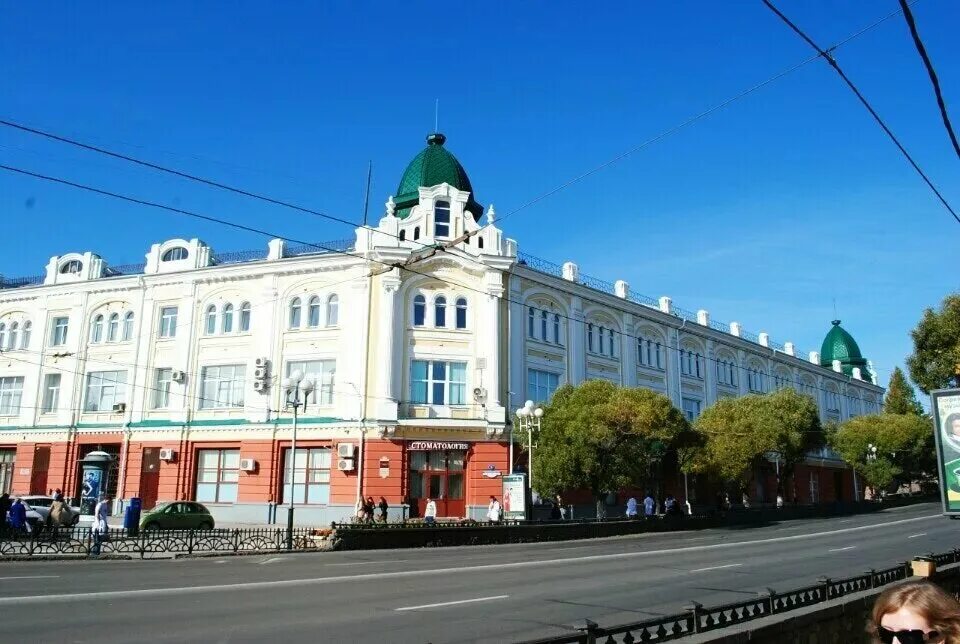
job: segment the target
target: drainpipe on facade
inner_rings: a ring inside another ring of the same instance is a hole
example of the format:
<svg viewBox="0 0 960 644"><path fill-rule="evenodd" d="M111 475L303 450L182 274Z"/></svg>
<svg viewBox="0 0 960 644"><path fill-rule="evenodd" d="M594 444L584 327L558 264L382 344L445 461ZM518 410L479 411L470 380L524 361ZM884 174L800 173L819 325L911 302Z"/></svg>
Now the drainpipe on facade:
<svg viewBox="0 0 960 644"><path fill-rule="evenodd" d="M116 510L122 511L124 506L130 440L132 431L131 426L134 405L132 399L126 410L126 420L124 424L124 442L122 447L118 481L117 505ZM134 346L134 364L132 381L130 385L131 390L135 390L137 386L137 380L139 353L142 334L138 330ZM145 292L144 278L141 274L138 278L138 284L141 293L139 309L134 323L141 325L142 329ZM148 374L148 369L145 365L143 373ZM145 396L150 395L149 390L145 389ZM149 382L149 378L145 378L145 383Z"/></svg>

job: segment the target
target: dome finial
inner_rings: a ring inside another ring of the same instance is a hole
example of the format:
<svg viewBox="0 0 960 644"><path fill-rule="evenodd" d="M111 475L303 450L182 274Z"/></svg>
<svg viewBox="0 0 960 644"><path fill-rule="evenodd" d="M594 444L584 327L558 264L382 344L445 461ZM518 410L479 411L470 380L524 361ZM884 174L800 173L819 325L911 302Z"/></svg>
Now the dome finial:
<svg viewBox="0 0 960 644"><path fill-rule="evenodd" d="M446 139L445 135L439 132L435 132L427 136L426 141L428 145L436 145L441 146L445 143Z"/></svg>
<svg viewBox="0 0 960 644"><path fill-rule="evenodd" d="M837 319L835 319L831 322L833 326L838 326L841 324L841 320Z"/></svg>

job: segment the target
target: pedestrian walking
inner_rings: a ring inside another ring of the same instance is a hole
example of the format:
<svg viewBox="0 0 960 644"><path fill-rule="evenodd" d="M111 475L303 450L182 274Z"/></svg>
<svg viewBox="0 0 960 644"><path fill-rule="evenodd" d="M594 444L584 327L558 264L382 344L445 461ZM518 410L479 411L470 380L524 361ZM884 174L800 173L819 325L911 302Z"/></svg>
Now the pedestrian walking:
<svg viewBox="0 0 960 644"><path fill-rule="evenodd" d="M745 510L750 508L750 500L748 495L746 491L744 491L742 495L742 504Z"/></svg>
<svg viewBox="0 0 960 644"><path fill-rule="evenodd" d="M360 497L357 502L355 509L355 515L357 523L364 523L366 518L366 505L364 499Z"/></svg>
<svg viewBox="0 0 960 644"><path fill-rule="evenodd" d="M72 525L73 516L72 512L62 499L60 500L54 500L51 504L48 516L48 524L55 537L58 533L60 528Z"/></svg>
<svg viewBox="0 0 960 644"><path fill-rule="evenodd" d="M435 502L432 498L428 498L424 513L424 522L428 524L434 524L436 519L437 513L437 507Z"/></svg>
<svg viewBox="0 0 960 644"><path fill-rule="evenodd" d="M637 501L635 497L630 497L627 502L626 507L626 514L627 518L634 519L638 516L638 505Z"/></svg>
<svg viewBox="0 0 960 644"><path fill-rule="evenodd" d="M678 504L675 498L672 494L668 494L665 500L664 505L665 514L669 516L674 516L681 515L680 509Z"/></svg>
<svg viewBox="0 0 960 644"><path fill-rule="evenodd" d="M374 522L374 518L375 504L372 496L366 498L364 508L366 523L370 524Z"/></svg>
<svg viewBox="0 0 960 644"><path fill-rule="evenodd" d="M12 502L8 493L3 493L0 497L0 535L6 533L8 524L8 513L12 504Z"/></svg>
<svg viewBox="0 0 960 644"><path fill-rule="evenodd" d="M379 521L385 524L388 522L388 512L389 506L384 496L381 496L378 504L379 514Z"/></svg>
<svg viewBox="0 0 960 644"><path fill-rule="evenodd" d="M92 529L93 533L93 547L90 553L95 556L100 556L102 543L109 538L109 528L108 519L110 512L110 499L109 495L104 495L96 505L94 511L94 520Z"/></svg>
<svg viewBox="0 0 960 644"><path fill-rule="evenodd" d="M656 502L653 496L652 492L648 491L643 501L644 507L644 515L649 518L655 515L656 511Z"/></svg>
<svg viewBox="0 0 960 644"><path fill-rule="evenodd" d="M555 504L558 509L559 507L559 518L562 520L566 520L567 516L567 508L563 504L561 496L558 493L555 498Z"/></svg>
<svg viewBox="0 0 960 644"><path fill-rule="evenodd" d="M782 495L778 493L776 500L776 508L779 509L783 509L784 505L784 499Z"/></svg>
<svg viewBox="0 0 960 644"><path fill-rule="evenodd" d="M62 502L64 500L62 492L63 491L59 488L58 488L54 490L53 497L55 501L60 501Z"/></svg>
<svg viewBox="0 0 960 644"><path fill-rule="evenodd" d="M496 498L495 496L491 495L489 505L488 503L487 520L492 523L500 523L502 515L502 510L500 502Z"/></svg>
<svg viewBox="0 0 960 644"><path fill-rule="evenodd" d="M19 497L14 499L9 510L9 521L12 531L16 534L23 532L30 533L30 526L26 518L26 508Z"/></svg>

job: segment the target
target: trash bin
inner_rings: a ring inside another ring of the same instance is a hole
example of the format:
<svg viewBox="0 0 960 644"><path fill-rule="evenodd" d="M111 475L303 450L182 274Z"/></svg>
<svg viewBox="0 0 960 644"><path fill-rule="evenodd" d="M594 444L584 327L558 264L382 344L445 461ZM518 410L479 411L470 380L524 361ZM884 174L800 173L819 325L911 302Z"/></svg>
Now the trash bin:
<svg viewBox="0 0 960 644"><path fill-rule="evenodd" d="M921 556L920 557L916 557L911 561L912 571L914 576L923 577L932 577L936 572L936 564L933 558L929 557Z"/></svg>
<svg viewBox="0 0 960 644"><path fill-rule="evenodd" d="M128 534L133 535L139 534L138 533L141 514L142 502L141 498L135 497L130 499L129 503L125 511L123 525Z"/></svg>

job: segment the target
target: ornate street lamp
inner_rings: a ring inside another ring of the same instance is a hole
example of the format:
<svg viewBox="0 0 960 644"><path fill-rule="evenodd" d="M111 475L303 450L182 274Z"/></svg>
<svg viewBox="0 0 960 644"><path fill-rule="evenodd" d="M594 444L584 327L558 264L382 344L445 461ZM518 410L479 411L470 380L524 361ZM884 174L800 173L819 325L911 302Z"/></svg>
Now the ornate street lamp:
<svg viewBox="0 0 960 644"><path fill-rule="evenodd" d="M298 424L298 415L301 407L305 412L308 400L315 388L315 382L309 378L304 378L304 374L300 370L296 370L288 377L283 379L282 383L285 397L285 406L293 411L293 428L289 464L289 491L287 521L287 533L288 549L292 550L293 540L294 510L294 494L296 447Z"/></svg>
<svg viewBox="0 0 960 644"><path fill-rule="evenodd" d="M532 458L533 446L532 435L535 429L538 433L541 427L541 420L544 413L543 408L535 407L533 400L527 400L524 406L516 410L516 413L521 431L525 428L528 434L528 479L531 492L533 488L532 465Z"/></svg>

